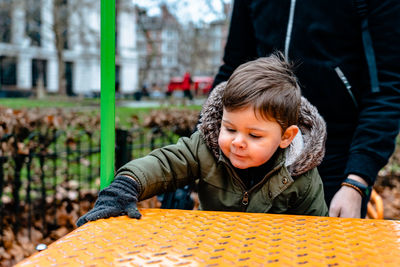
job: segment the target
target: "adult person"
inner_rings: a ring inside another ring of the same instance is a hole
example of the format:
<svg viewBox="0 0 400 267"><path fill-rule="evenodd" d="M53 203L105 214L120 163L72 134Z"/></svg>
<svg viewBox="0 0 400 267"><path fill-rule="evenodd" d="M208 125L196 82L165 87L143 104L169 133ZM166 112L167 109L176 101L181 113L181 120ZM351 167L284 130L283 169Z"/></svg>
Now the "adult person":
<svg viewBox="0 0 400 267"><path fill-rule="evenodd" d="M186 72L184 75L182 83L182 89L184 93L184 98L188 98L190 102L191 101L193 100L193 96L191 91L192 83L193 83L192 80L191 76L189 72Z"/></svg>
<svg viewBox="0 0 400 267"><path fill-rule="evenodd" d="M396 0L340 0L336 1L256 0L234 0L229 34L223 58L224 62L215 78L214 86L228 79L237 66L250 60L268 55L275 50L284 51L285 57L297 65L295 73L299 80L303 95L317 108L326 121L328 134L325 159L318 168L324 183L325 199L330 209L329 216L350 217L365 217L369 193L379 171L387 162L394 149L396 137L399 131L400 101L400 1Z"/></svg>

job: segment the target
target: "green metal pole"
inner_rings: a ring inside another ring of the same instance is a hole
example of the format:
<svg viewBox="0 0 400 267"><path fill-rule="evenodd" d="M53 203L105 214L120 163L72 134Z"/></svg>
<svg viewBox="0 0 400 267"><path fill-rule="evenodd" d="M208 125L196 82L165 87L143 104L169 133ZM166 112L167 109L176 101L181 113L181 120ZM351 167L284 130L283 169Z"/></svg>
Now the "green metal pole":
<svg viewBox="0 0 400 267"><path fill-rule="evenodd" d="M100 178L100 185L101 189L105 188L112 182L114 175L115 140L115 0L101 0L101 155Z"/></svg>

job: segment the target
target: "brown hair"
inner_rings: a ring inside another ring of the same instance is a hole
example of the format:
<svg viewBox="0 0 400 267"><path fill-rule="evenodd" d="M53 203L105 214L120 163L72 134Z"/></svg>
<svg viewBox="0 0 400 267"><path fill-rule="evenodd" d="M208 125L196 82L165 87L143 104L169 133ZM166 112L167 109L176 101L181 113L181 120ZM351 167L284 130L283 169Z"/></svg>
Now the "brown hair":
<svg viewBox="0 0 400 267"><path fill-rule="evenodd" d="M256 115L259 114L265 119L275 119L279 124L284 132L290 125L297 125L301 101L301 92L296 78L291 69L292 66L286 61L281 53L274 53L268 57L260 58L241 65L236 69L228 81L222 97L222 103L225 109L229 111L236 110L252 106Z"/></svg>

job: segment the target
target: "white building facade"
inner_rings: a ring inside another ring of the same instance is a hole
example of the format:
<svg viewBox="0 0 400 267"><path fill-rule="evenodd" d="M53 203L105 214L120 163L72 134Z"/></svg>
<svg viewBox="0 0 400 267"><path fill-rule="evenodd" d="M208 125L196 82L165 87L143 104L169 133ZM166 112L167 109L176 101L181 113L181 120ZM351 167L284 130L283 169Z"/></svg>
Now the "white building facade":
<svg viewBox="0 0 400 267"><path fill-rule="evenodd" d="M60 85L59 58L57 55L55 30L58 23L63 23L65 27L62 33L64 41L62 52L62 58L65 69L66 92L70 95L86 95L100 92L100 1L94 0L57 0L65 5L65 19L55 18L54 6L55 0L1 0L3 5L0 12L0 52L0 90L34 91L40 82L47 92L58 93ZM118 9L116 23L116 91L126 94L138 89L138 57L136 49L136 36L135 11L133 5L125 4L122 8Z"/></svg>

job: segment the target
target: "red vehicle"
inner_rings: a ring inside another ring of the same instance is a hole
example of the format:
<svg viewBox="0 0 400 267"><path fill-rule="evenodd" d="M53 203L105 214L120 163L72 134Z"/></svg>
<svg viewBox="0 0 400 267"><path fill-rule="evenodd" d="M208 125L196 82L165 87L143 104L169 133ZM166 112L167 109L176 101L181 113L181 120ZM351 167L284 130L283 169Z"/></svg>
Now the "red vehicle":
<svg viewBox="0 0 400 267"><path fill-rule="evenodd" d="M199 94L203 95L207 95L210 91L212 87L213 81L213 77L207 76L197 76L193 77L193 78L195 94L197 95Z"/></svg>
<svg viewBox="0 0 400 267"><path fill-rule="evenodd" d="M196 76L192 77L192 84L191 88L195 91L195 95L207 95L211 89L213 82L213 77L207 76ZM167 87L167 94L172 94L173 91L178 90L183 90L183 85L184 77L172 77Z"/></svg>
<svg viewBox="0 0 400 267"><path fill-rule="evenodd" d="M173 91L178 90L182 90L182 87L183 77L172 77L170 80L170 81L167 86L167 93L171 94Z"/></svg>

